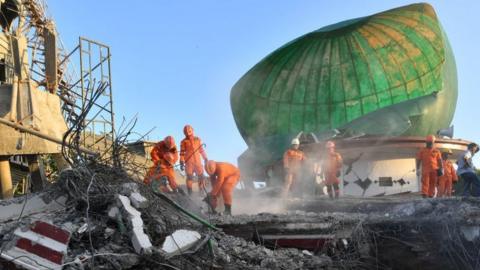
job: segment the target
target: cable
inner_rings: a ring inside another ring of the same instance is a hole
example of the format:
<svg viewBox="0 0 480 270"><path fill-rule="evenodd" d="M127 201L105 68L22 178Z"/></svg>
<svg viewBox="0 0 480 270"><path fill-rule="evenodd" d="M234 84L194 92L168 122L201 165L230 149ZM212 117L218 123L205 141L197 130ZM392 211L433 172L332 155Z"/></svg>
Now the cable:
<svg viewBox="0 0 480 270"><path fill-rule="evenodd" d="M89 211L90 207L89 196L90 189L94 180L96 173L94 173L91 178L90 182L87 188L86 195L87 208L86 209L86 218L87 228L89 236L90 247L92 256L91 259L92 269L94 269L94 257L95 251L93 245L91 233L91 230L89 220Z"/></svg>

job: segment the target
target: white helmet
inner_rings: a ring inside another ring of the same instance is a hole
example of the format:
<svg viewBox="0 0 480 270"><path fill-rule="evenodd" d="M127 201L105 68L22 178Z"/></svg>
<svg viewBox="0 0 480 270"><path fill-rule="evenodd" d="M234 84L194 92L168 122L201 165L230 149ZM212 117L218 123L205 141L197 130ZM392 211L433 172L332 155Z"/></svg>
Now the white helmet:
<svg viewBox="0 0 480 270"><path fill-rule="evenodd" d="M299 139L298 138L294 138L293 140L292 138L291 145L299 145L300 143Z"/></svg>

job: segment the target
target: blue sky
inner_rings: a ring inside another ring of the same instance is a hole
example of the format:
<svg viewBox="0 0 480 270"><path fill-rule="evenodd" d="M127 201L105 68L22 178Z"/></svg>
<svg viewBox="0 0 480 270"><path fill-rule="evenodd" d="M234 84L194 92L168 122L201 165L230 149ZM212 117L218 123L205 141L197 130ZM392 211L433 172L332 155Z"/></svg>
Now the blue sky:
<svg viewBox="0 0 480 270"><path fill-rule="evenodd" d="M172 134L178 142L183 138L182 128L187 123L193 126L197 135L207 144L206 150L210 158L237 163L236 159L247 147L237 130L230 108L229 96L231 88L240 77L265 56L292 39L324 26L344 20L367 15L416 2L410 1L361 1L353 0L335 1L231 0L183 1L149 0L143 1L99 0L48 0L49 12L54 19L66 48L73 49L80 35L110 45L112 54L112 73L115 108L118 122L124 116L129 118L138 113L139 119L137 130L142 133L157 127L150 136L150 140L158 140ZM480 31L478 24L480 1L444 1L431 1L448 36L456 58L459 84L459 95L454 121L456 137L480 142L480 128L474 119L480 106L478 78Z"/></svg>

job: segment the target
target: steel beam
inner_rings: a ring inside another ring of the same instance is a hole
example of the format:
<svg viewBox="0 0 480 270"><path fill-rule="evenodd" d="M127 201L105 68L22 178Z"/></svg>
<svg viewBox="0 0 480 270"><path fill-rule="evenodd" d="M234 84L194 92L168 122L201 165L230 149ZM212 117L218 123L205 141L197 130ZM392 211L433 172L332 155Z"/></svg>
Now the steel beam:
<svg viewBox="0 0 480 270"><path fill-rule="evenodd" d="M0 118L0 124L3 124L19 130L39 137L44 139L58 144L63 145L63 141L62 140L43 133L27 128L26 127L9 121L2 118ZM79 147L79 150L84 153L92 155L97 155L97 153L93 151L83 147ZM71 146L67 145L65 146L69 147Z"/></svg>

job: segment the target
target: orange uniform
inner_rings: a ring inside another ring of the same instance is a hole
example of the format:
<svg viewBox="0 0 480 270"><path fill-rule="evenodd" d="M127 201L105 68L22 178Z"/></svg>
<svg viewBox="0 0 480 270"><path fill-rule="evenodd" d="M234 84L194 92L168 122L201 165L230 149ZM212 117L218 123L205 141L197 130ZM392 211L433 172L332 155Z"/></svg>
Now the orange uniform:
<svg viewBox="0 0 480 270"><path fill-rule="evenodd" d="M178 152L175 145L169 149L163 140L155 145L151 152L151 157L154 164L149 170L144 179L144 184L150 184L152 180L159 181L163 176L167 176L169 184L172 190L177 190L177 184L175 179L174 166L178 159ZM168 191L168 187L167 189L166 186L162 186L162 191Z"/></svg>
<svg viewBox="0 0 480 270"><path fill-rule="evenodd" d="M198 177L199 183L199 188L205 188L204 171L201 159L207 160L207 156L202 144L201 139L193 135L193 128L187 124L184 129L184 133L186 137L181 141L180 154L180 162L185 165L185 170L187 177L187 187L189 192L191 192L193 185L193 177L195 173Z"/></svg>
<svg viewBox="0 0 480 270"><path fill-rule="evenodd" d="M326 185L330 185L337 184L337 186L340 182L337 176L337 175L341 168L343 163L343 160L340 154L336 152L329 152L326 160L323 167Z"/></svg>
<svg viewBox="0 0 480 270"><path fill-rule="evenodd" d="M289 148L284 154L283 159L283 163L286 175L285 174L284 194L288 193L291 189L292 185L296 181L299 176L301 169L302 164L305 159L305 155L301 150Z"/></svg>
<svg viewBox="0 0 480 270"><path fill-rule="evenodd" d="M340 154L336 152L333 145L328 148L327 156L322 165L322 169L329 197L334 198L332 197L338 198L340 194L340 189L339 187L340 181L337 175L339 175L343 162L343 160Z"/></svg>
<svg viewBox="0 0 480 270"><path fill-rule="evenodd" d="M288 169L291 173L299 172L297 171L301 168L302 163L305 159L305 155L301 150L295 149L289 149L284 153L283 160L284 168Z"/></svg>
<svg viewBox="0 0 480 270"><path fill-rule="evenodd" d="M444 174L438 178L438 197L446 197L446 196L450 197L452 192L452 183L458 181L458 177L451 161L449 160L442 160L443 164Z"/></svg>
<svg viewBox="0 0 480 270"><path fill-rule="evenodd" d="M238 168L233 165L229 163L223 162L216 162L215 170L213 172L209 172L211 178L212 184L212 188L211 195L215 197L219 196L221 192L225 205L232 206L232 196L234 188L238 181L240 177L240 172Z"/></svg>
<svg viewBox="0 0 480 270"><path fill-rule="evenodd" d="M416 159L420 161L422 168L422 194L429 197L433 197L435 192L435 186L438 180L437 171L441 166L441 155L440 151L435 148L428 148L424 147L417 154Z"/></svg>
<svg viewBox="0 0 480 270"><path fill-rule="evenodd" d="M199 185L203 184L203 177L204 171L201 159L202 156L204 160L208 158L203 148L201 140L197 137L192 137L190 138L186 138L181 141L180 161L185 163L185 171L187 175L187 187L192 188L193 175L196 174L200 179Z"/></svg>

